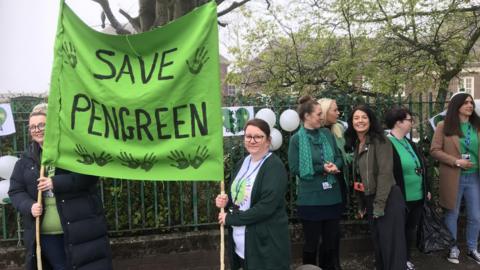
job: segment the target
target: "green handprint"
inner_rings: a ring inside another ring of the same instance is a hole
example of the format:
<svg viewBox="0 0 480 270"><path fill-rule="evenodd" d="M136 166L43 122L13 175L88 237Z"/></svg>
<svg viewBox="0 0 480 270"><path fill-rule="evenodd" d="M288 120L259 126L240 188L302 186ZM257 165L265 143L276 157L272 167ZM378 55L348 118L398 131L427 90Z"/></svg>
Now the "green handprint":
<svg viewBox="0 0 480 270"><path fill-rule="evenodd" d="M206 146L202 146L204 147L202 149L201 146L198 146L195 156L192 158L190 157L190 153L188 156L190 161L190 165L195 169L199 168L203 163L209 156L208 154L208 150Z"/></svg>
<svg viewBox="0 0 480 270"><path fill-rule="evenodd" d="M147 153L144 157L144 159L141 165L141 168L145 170L145 171L149 171L153 166L156 162L156 157L153 152L149 154Z"/></svg>
<svg viewBox="0 0 480 270"><path fill-rule="evenodd" d="M242 131L247 121L249 120L250 116L249 112L247 109L243 108L240 108L236 111L235 116L236 120L235 127L235 133Z"/></svg>
<svg viewBox="0 0 480 270"><path fill-rule="evenodd" d="M138 159L134 158L132 154L131 153L121 152L120 151L120 156L117 156L118 159L123 163L120 163L124 166L134 169L138 168L141 164L141 163Z"/></svg>
<svg viewBox="0 0 480 270"><path fill-rule="evenodd" d="M239 181L236 185L232 185L231 190L232 196L234 200L233 203L236 205L240 205L244 200L246 195L245 190L246 192L246 180L244 179L239 179Z"/></svg>
<svg viewBox="0 0 480 270"><path fill-rule="evenodd" d="M108 154L104 151L97 156L94 152L93 155L93 157L97 165L102 167L113 160L110 154Z"/></svg>
<svg viewBox="0 0 480 270"><path fill-rule="evenodd" d="M73 68L75 68L77 64L76 50L74 46L71 42L66 42L68 41L64 42L62 48L65 54L66 58L65 63L70 65Z"/></svg>
<svg viewBox="0 0 480 270"><path fill-rule="evenodd" d="M234 127L235 123L234 122L233 113L231 110L224 108L223 110L222 108L222 113L223 125L225 128L227 132L235 133L234 132Z"/></svg>
<svg viewBox="0 0 480 270"><path fill-rule="evenodd" d="M171 155L172 156L168 156L169 159L177 163L178 164L170 164L170 165L179 169L186 169L190 165L188 160L183 151L179 151L175 150L174 151L170 151Z"/></svg>
<svg viewBox="0 0 480 270"><path fill-rule="evenodd" d="M86 165L90 165L94 163L94 157L89 153L85 147L79 144L76 144L76 148L73 150L83 159L77 159L77 162L82 163Z"/></svg>
<svg viewBox="0 0 480 270"><path fill-rule="evenodd" d="M207 57L208 52L209 51L205 49L205 46L204 46L197 48L195 55L195 56L190 63L187 59L186 62L187 66L188 64L189 70L192 74L197 75L201 70L203 66L209 59L209 57Z"/></svg>

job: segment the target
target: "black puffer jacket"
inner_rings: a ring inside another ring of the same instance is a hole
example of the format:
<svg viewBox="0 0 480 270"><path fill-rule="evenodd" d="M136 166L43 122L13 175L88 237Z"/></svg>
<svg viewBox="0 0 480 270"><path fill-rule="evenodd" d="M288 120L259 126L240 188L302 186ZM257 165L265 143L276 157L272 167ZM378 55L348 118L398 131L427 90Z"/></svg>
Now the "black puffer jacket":
<svg viewBox="0 0 480 270"><path fill-rule="evenodd" d="M56 168L55 175L52 179L59 216L64 233L65 247L67 259L67 269L90 270L107 270L112 269L111 254L109 240L107 234L107 228L102 203L97 189L98 177L83 175ZM11 179L9 193L13 206L22 214L24 223L24 242L26 249L26 269L36 270L35 239L35 220L31 213L31 207L36 202L37 194L37 180L39 176L39 168L38 155L33 154L39 150L37 145L33 145L30 151L17 161ZM51 269L43 261L44 269ZM49 250L42 250L43 254Z"/></svg>

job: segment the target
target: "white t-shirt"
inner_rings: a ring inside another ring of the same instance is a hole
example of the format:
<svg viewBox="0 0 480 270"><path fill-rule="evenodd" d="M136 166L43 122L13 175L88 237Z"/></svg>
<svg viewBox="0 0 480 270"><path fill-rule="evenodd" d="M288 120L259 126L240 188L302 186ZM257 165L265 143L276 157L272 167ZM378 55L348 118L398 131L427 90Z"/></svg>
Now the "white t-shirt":
<svg viewBox="0 0 480 270"><path fill-rule="evenodd" d="M237 207L238 205L240 211L245 211L249 209L251 205L251 194L255 180L259 170L263 163L271 154L270 152L261 159L257 161L252 161L250 155L245 158L242 165L231 186L231 194L233 202ZM245 226L232 226L233 230L233 238L235 245L235 251L237 255L243 259L245 258L244 252L245 250Z"/></svg>

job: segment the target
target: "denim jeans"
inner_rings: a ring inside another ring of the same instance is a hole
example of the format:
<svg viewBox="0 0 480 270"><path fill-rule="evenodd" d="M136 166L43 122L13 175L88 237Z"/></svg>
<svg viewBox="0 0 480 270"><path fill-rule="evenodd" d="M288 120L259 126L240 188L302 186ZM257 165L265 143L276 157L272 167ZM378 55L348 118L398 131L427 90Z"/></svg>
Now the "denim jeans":
<svg viewBox="0 0 480 270"><path fill-rule="evenodd" d="M55 235L50 235L42 234L40 239L42 251L42 254L48 262L53 270L64 270L66 266L65 267L66 261L66 256L64 246L64 239L63 234Z"/></svg>
<svg viewBox="0 0 480 270"><path fill-rule="evenodd" d="M466 221L466 239L468 250L477 250L477 246L480 227L480 181L478 173L460 175L459 187L455 209L448 210L446 211L444 220L447 227L456 241L457 237L457 224L462 196L465 200L467 218Z"/></svg>

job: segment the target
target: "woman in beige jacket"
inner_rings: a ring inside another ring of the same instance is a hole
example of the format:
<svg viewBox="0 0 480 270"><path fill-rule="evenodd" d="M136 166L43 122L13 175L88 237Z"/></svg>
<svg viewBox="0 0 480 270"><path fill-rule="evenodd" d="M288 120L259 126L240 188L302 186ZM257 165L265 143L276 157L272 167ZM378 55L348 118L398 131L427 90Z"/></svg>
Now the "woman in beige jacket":
<svg viewBox="0 0 480 270"><path fill-rule="evenodd" d="M439 170L440 180L440 204L446 209L445 218L445 223L455 240L457 239L457 222L462 198L464 198L467 212L466 233L468 253L468 257L480 264L480 255L477 250L478 239L480 227L480 206L479 161L479 140L480 120L479 116L474 112L475 105L471 95L464 93L460 93L451 97L444 122L440 122L435 131L430 150L431 155L440 162ZM459 264L459 248L455 245L450 250L447 260L452 263Z"/></svg>

